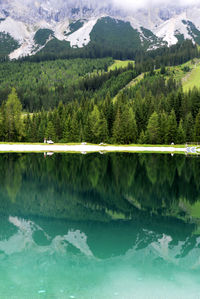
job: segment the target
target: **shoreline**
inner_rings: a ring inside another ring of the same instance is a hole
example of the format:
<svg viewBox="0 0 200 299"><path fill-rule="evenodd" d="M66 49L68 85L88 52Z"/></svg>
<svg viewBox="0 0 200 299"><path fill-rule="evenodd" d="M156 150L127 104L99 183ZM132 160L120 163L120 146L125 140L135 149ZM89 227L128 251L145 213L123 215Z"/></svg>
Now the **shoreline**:
<svg viewBox="0 0 200 299"><path fill-rule="evenodd" d="M23 153L27 152L31 153L32 152L67 152L87 153L94 152L150 152L175 153L179 152L180 153L189 153L186 147L182 147L164 146L136 146L138 145L130 146L125 146L121 145L117 146L113 145L93 145L85 144L87 145L78 144L72 145L62 144L64 145L56 144L51 145L45 144L25 144L21 143L17 144L9 144L0 144L0 153L13 152L19 152ZM196 153L190 152L194 155ZM198 148L198 152L200 153Z"/></svg>

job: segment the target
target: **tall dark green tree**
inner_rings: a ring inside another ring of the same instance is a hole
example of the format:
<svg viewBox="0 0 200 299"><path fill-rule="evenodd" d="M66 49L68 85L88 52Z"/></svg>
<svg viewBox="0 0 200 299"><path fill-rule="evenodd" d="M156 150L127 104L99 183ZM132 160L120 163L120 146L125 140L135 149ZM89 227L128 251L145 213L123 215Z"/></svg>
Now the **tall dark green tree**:
<svg viewBox="0 0 200 299"><path fill-rule="evenodd" d="M100 118L97 123L95 127L95 135L97 142L97 143L104 142L108 142L108 137L109 135L107 122L106 118L101 113Z"/></svg>
<svg viewBox="0 0 200 299"><path fill-rule="evenodd" d="M120 109L118 109L116 115L115 120L113 126L113 138L112 138L114 143L122 144L123 142L123 132L122 123L121 125L122 121L121 121L122 115Z"/></svg>
<svg viewBox="0 0 200 299"><path fill-rule="evenodd" d="M179 123L178 130L177 128L177 133L176 142L179 144L184 144L186 141L186 136L183 126L183 120L181 119Z"/></svg>
<svg viewBox="0 0 200 299"><path fill-rule="evenodd" d="M166 135L166 143L169 144L173 142L174 143L176 142L177 130L177 125L176 116L174 111L173 108L168 118L168 121Z"/></svg>
<svg viewBox="0 0 200 299"><path fill-rule="evenodd" d="M47 126L45 133L45 137L46 139L53 140L54 142L58 141L55 130L54 126L52 122L53 121L48 121Z"/></svg>
<svg viewBox="0 0 200 299"><path fill-rule="evenodd" d="M71 121L71 134L72 142L80 142L81 140L81 127L78 121L77 114L78 113L74 113L74 114Z"/></svg>
<svg viewBox="0 0 200 299"><path fill-rule="evenodd" d="M157 113L155 111L151 116L148 123L147 128L147 132L146 132L148 140L149 143L151 144L155 144L159 143L159 117Z"/></svg>
<svg viewBox="0 0 200 299"><path fill-rule="evenodd" d="M71 119L69 115L65 122L63 134L63 138L62 141L66 143L72 142L72 134Z"/></svg>
<svg viewBox="0 0 200 299"><path fill-rule="evenodd" d="M3 115L3 119L2 119L4 126L4 131L5 137L7 141L21 141L24 136L24 126L22 116L22 106L20 101L17 95L16 90L14 87L8 97L7 101L3 107L5 109L2 114Z"/></svg>
<svg viewBox="0 0 200 299"><path fill-rule="evenodd" d="M186 116L184 124L184 129L186 136L186 141L194 141L194 120L192 116L192 114L190 111Z"/></svg>
<svg viewBox="0 0 200 299"><path fill-rule="evenodd" d="M196 142L200 142L200 109L199 112L196 117L195 124L195 140Z"/></svg>

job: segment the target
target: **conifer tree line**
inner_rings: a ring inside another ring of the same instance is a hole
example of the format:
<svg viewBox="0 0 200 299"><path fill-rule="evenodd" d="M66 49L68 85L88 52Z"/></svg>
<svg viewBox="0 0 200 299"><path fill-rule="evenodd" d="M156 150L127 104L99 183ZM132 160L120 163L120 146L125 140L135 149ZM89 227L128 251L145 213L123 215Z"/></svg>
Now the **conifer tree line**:
<svg viewBox="0 0 200 299"><path fill-rule="evenodd" d="M161 47L156 50L148 51L144 51L146 52L140 51L140 52L136 54L135 59L136 67L137 71L141 72L150 71L160 68L163 66L174 66L182 64L196 57L197 58L199 57L199 53L198 46L195 44L190 40L186 40L181 43L180 42L170 47Z"/></svg>
<svg viewBox="0 0 200 299"><path fill-rule="evenodd" d="M81 58L67 60L59 59L52 61L48 61L48 55L43 61L37 60L34 63L35 56L28 58L24 61L5 62L0 64L0 104L7 99L11 91L14 86L21 101L23 110L31 112L40 111L43 107L45 111L57 107L60 100L65 104L71 101L91 98L105 98L109 90L110 96L113 97L127 84L134 78L143 72L150 71L153 73L154 69L171 65L177 65L199 56L198 49L191 41L185 41L172 47L164 47L158 50L145 52L140 51L127 58L135 60L135 68L131 62L128 67L121 68L109 71L109 66L113 64L113 58L89 59L79 59ZM112 52L106 54L112 56Z"/></svg>
<svg viewBox="0 0 200 299"><path fill-rule="evenodd" d="M155 50L149 51L142 47L134 49L129 47L124 47L109 46L105 44L97 42L91 42L86 46L82 48L71 48L69 45L67 46L54 40L50 42L47 46L35 55L31 56L24 57L19 60L24 61L33 62L50 61L60 59L66 59L85 58L89 59L109 57L120 60L135 60L138 68L143 69L140 71L150 71L152 67L156 66L158 68L163 65L167 66L172 65L170 66L181 64L195 57L199 56L198 46L190 40L185 40L174 45L170 47L166 46L161 47Z"/></svg>
<svg viewBox="0 0 200 299"><path fill-rule="evenodd" d="M65 104L68 102L78 99L91 98L98 96L105 97L109 89L111 96L115 96L118 92L123 87L139 74L134 68L131 62L125 67L111 70L108 69L114 62L112 58L107 58L103 59L83 59L50 61L38 63L23 62L12 62L0 64L0 104L7 99L10 92L11 92L12 86L16 88L19 97L22 104L23 110L31 112L35 111L39 111L43 108L46 110L52 109L58 105L59 101L61 101Z"/></svg>
<svg viewBox="0 0 200 299"><path fill-rule="evenodd" d="M166 72L165 65L177 65L199 56L198 49L191 41L185 41L169 48L164 47L155 51L145 53L142 51L135 53L135 68L131 62L126 67L108 71L108 67L113 63L113 58L95 59L81 59L46 61L47 57L36 62L6 62L1 64L0 89L0 141L42 142L44 138L51 139L55 142L67 143L74 142L109 143L126 144L136 143L143 144L163 144L193 142L200 142L200 91L195 88L187 93L183 93L181 85L171 78L165 77ZM146 71L144 79L131 88L124 88L129 82L140 74ZM155 72L154 68L162 67L160 72ZM25 114L21 111L35 112Z"/></svg>
<svg viewBox="0 0 200 299"><path fill-rule="evenodd" d="M200 142L200 90L195 88L187 93L183 93L181 85L171 78L167 79L159 74L152 75L150 72L140 83L131 88L124 89L114 101L108 92L105 98L97 97L93 99L82 99L79 101L74 101L64 104L61 101L57 107L49 111L42 110L37 113L22 115L22 105L14 88L9 95L7 100L2 103L0 110L0 141L43 142L44 138L51 139L55 142L68 143L79 142L128 144L136 143L141 144L170 144L173 142L176 144L182 144L186 142Z"/></svg>

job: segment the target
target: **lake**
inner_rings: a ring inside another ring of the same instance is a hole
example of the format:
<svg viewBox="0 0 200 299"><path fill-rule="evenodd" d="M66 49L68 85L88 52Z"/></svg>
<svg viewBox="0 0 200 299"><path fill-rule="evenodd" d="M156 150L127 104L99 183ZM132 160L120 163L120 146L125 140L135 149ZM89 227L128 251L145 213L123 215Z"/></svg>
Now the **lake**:
<svg viewBox="0 0 200 299"><path fill-rule="evenodd" d="M200 158L175 155L113 153L102 155L98 153L85 155L75 154L0 154L0 161L0 298L64 298L97 299L169 299L200 299Z"/></svg>

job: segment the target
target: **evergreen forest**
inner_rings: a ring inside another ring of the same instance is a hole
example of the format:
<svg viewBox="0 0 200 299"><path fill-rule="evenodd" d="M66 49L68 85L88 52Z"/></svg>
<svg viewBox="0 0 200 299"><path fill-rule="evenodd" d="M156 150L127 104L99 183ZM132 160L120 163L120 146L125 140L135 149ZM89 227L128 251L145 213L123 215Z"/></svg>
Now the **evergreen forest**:
<svg viewBox="0 0 200 299"><path fill-rule="evenodd" d="M115 62L112 57L98 58L84 58L60 57L60 59L44 56L40 59L35 56L18 61L5 61L0 64L0 142L43 142L44 138L51 139L55 142L64 143L75 143L79 142L125 144L183 144L187 142L200 142L200 91L197 87L183 93L182 83L169 72L169 68L199 57L198 49L190 40L169 48L165 47L151 52L141 53L131 57L135 62L130 61L126 66L113 69L109 67Z"/></svg>

